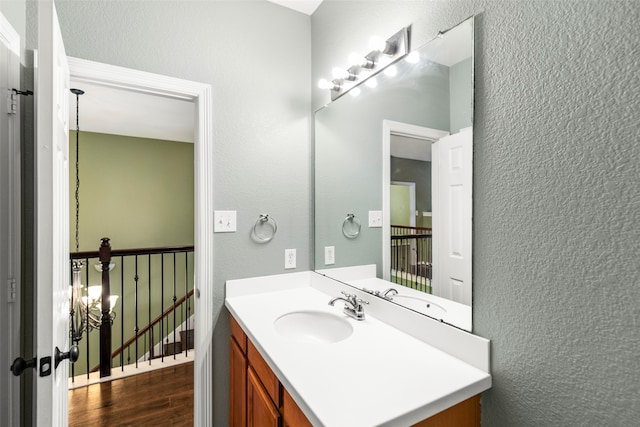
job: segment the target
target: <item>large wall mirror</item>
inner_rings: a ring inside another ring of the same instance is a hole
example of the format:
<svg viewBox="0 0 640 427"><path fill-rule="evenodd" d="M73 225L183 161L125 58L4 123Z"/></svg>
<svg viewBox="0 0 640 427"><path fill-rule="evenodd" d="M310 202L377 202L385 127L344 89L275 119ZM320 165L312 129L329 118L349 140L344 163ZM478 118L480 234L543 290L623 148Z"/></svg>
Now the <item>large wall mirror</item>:
<svg viewBox="0 0 640 427"><path fill-rule="evenodd" d="M473 18L469 18L358 85L357 96L351 91L317 111L315 118L315 269L323 274L368 291L373 295L467 330L471 330L472 271L471 267L472 231L473 85Z"/></svg>

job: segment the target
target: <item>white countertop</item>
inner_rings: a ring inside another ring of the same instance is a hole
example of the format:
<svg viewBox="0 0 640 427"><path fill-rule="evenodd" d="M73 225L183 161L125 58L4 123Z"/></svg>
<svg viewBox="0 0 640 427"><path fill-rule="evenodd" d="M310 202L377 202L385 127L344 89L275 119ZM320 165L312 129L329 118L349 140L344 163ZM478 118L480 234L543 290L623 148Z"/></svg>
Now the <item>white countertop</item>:
<svg viewBox="0 0 640 427"><path fill-rule="evenodd" d="M311 280L309 275L299 273L227 282L226 305L289 393L314 425L334 427L398 426L414 424L489 388L491 384L491 375L393 327L368 312L364 321L357 321L342 314L342 301L330 307L327 302L334 297L311 286L311 281L330 280L325 278ZM343 341L329 344L300 342L280 335L273 326L274 321L283 314L301 310L316 310L327 311L347 318L354 328L353 334Z"/></svg>

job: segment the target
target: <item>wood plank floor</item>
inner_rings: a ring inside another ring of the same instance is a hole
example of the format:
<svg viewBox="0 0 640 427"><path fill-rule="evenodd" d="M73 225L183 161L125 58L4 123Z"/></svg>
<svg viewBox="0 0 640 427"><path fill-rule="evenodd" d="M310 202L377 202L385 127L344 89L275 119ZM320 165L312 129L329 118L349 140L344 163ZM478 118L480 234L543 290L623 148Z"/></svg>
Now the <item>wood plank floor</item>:
<svg viewBox="0 0 640 427"><path fill-rule="evenodd" d="M77 389L69 391L69 426L193 426L193 361L184 364Z"/></svg>

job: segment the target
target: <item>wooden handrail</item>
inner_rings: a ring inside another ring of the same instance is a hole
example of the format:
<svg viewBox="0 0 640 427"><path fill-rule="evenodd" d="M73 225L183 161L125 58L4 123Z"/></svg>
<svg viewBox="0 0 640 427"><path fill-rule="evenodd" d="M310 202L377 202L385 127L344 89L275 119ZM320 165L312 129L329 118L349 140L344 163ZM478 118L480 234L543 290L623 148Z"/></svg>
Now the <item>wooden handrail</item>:
<svg viewBox="0 0 640 427"><path fill-rule="evenodd" d="M177 253L194 251L194 245L188 246L171 246L167 247L145 248L123 249L111 249L111 257L123 256L142 255L147 255L167 253ZM98 251L84 251L80 252L70 252L70 259L74 259L97 258L99 254Z"/></svg>
<svg viewBox="0 0 640 427"><path fill-rule="evenodd" d="M182 305L186 300L186 299L194 295L194 291L192 288L187 294L176 301L176 303L166 309L162 314L158 316L146 326L139 331L135 336L131 338L126 342L119 348L112 352L111 361L121 353L128 347L134 343L139 337L143 335L154 326L158 323L165 317L175 310L178 306ZM90 372L96 372L100 367L100 365L96 365Z"/></svg>
<svg viewBox="0 0 640 427"><path fill-rule="evenodd" d="M391 225L392 228L404 229L417 230L427 230L431 231L432 229L433 228L423 227L408 226L396 225Z"/></svg>

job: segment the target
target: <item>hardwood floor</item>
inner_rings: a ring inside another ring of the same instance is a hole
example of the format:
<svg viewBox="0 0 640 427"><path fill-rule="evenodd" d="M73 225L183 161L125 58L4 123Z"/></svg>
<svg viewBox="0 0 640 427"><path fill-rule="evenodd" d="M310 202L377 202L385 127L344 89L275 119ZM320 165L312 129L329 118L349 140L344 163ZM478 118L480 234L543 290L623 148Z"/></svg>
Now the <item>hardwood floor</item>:
<svg viewBox="0 0 640 427"><path fill-rule="evenodd" d="M184 364L77 389L69 391L69 426L193 426L193 361Z"/></svg>

